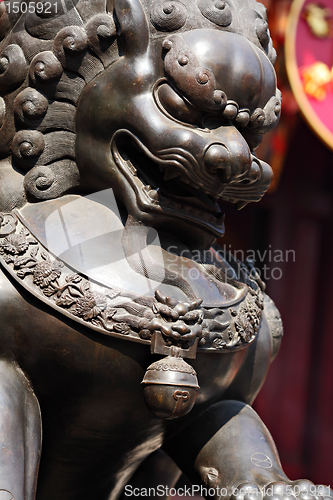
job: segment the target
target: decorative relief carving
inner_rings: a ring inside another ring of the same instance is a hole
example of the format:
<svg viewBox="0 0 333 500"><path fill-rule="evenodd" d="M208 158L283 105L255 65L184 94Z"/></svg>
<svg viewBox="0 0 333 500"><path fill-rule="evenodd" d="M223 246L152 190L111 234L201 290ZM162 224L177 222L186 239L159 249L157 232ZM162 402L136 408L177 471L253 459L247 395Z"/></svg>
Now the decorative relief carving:
<svg viewBox="0 0 333 500"><path fill-rule="evenodd" d="M105 334L129 337L139 342L149 343L155 333L160 333L165 347L180 348L185 352L199 339L199 349L212 350L224 350L243 347L254 340L260 326L263 304L263 297L260 289L254 290L250 287L244 301L232 308L203 308L201 299L182 302L167 296L157 290L154 297L136 297L120 290L107 288L91 282L81 275L70 270L60 260L54 260L47 250L36 240L18 218L13 213L0 213L0 258L15 278L21 281L28 290L48 304L69 316Z"/></svg>
<svg viewBox="0 0 333 500"><path fill-rule="evenodd" d="M63 73L63 68L60 62L56 57L51 51L44 51L35 56L30 64L29 75L33 83L42 82L44 83L54 81L60 78Z"/></svg>
<svg viewBox="0 0 333 500"><path fill-rule="evenodd" d="M262 314L263 306L263 294L259 292L252 292L254 295L248 294L245 300L241 305L238 311L235 316L235 327L238 334L241 339L245 342L247 342L253 338L258 330L260 323Z"/></svg>
<svg viewBox="0 0 333 500"><path fill-rule="evenodd" d="M179 364L179 358L168 358L163 359L150 365L147 369L147 371L151 370L158 371L173 371L182 373L186 373L196 375L194 368L190 365L184 362ZM174 363L170 360L175 359Z"/></svg>
<svg viewBox="0 0 333 500"><path fill-rule="evenodd" d="M24 54L22 50L19 46L15 44L11 44L6 47L1 54L0 59L0 89L2 92L16 89L20 87L23 82L25 78L27 73L28 67Z"/></svg>
<svg viewBox="0 0 333 500"><path fill-rule="evenodd" d="M176 0L168 1L168 0L163 2L157 1L152 5L150 16L153 26L157 29L161 31L175 31L182 27L185 23L187 18L187 10L184 4Z"/></svg>
<svg viewBox="0 0 333 500"><path fill-rule="evenodd" d="M218 0L211 0L207 2L207 0L199 0L198 5L204 17L217 25L222 27L226 27L230 25L232 21L232 12L228 3L224 1Z"/></svg>

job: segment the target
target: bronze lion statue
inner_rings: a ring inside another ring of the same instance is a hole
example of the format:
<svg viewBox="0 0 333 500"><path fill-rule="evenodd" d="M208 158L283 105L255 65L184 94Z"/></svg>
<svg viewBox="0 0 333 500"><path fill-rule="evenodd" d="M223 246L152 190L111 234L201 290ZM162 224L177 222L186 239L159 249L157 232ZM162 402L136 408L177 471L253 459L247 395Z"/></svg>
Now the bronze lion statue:
<svg viewBox="0 0 333 500"><path fill-rule="evenodd" d="M89 0L6 1L0 3L0 138L1 165L0 208L1 310L0 363L0 500L113 500L128 496L144 496L175 485L181 470L205 497L245 500L266 499L332 500L332 490L306 480L290 481L283 472L273 440L251 405L262 385L271 362L279 348L282 331L281 318L251 262L241 263L221 251L214 242L224 234L224 217L217 200L234 203L238 208L260 200L271 182L272 169L254 155L263 134L277 124L282 103L273 66L275 59L264 6L254 0Z"/></svg>

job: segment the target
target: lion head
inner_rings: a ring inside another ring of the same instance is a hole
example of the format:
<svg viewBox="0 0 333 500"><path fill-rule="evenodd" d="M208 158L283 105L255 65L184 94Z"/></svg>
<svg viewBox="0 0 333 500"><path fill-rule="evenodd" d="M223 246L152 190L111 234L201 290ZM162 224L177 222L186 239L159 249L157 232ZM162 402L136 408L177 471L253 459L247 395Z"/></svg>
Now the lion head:
<svg viewBox="0 0 333 500"><path fill-rule="evenodd" d="M271 183L272 169L254 155L263 134L278 123L282 98L276 87L276 77L273 67L275 56L266 20L265 7L254 0L99 0L90 4L85 0L59 0L55 2L42 2L44 9L14 12L11 1L0 4L1 54L0 62L2 183L0 198L2 210L20 207L28 201L48 200L70 192L86 192L112 188L118 200L133 219L154 227L208 242L224 233L223 216L217 202L221 199L242 205L252 201L259 201Z"/></svg>

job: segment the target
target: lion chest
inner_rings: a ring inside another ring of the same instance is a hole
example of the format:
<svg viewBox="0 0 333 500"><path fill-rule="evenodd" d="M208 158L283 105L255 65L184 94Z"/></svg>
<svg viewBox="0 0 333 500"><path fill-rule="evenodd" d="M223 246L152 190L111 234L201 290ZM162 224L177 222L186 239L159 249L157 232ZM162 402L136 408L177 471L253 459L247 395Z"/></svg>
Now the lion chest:
<svg viewBox="0 0 333 500"><path fill-rule="evenodd" d="M115 338L108 338L76 325L46 308L38 300L32 300L27 293L20 294L2 272L0 279L1 291L1 301L2 329L0 349L4 356L15 359L31 381L36 394L45 410L51 416L60 413L71 415L84 419L84 415L90 415L92 425L100 425L113 426L122 425L123 420L141 422L143 426L148 422L159 422L149 412L143 400L141 382L148 366L159 357L150 353L150 346ZM210 399L222 394L234 377L244 357L244 350L233 353L198 353L197 358L190 362L196 368L201 388L198 399L198 404L206 404ZM135 407L135 414L131 411Z"/></svg>

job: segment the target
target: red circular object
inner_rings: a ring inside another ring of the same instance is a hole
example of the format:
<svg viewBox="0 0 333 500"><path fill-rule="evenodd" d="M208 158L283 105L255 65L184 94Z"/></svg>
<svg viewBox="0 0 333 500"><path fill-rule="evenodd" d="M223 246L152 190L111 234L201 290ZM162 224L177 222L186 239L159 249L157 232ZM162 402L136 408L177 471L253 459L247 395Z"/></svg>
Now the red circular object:
<svg viewBox="0 0 333 500"><path fill-rule="evenodd" d="M333 149L333 87L332 83L333 45L333 0L294 0L290 12L286 38L286 62L289 79L294 95L302 113L314 132L325 142L327 146ZM319 85L321 79L323 84ZM323 83L326 78L327 82Z"/></svg>

